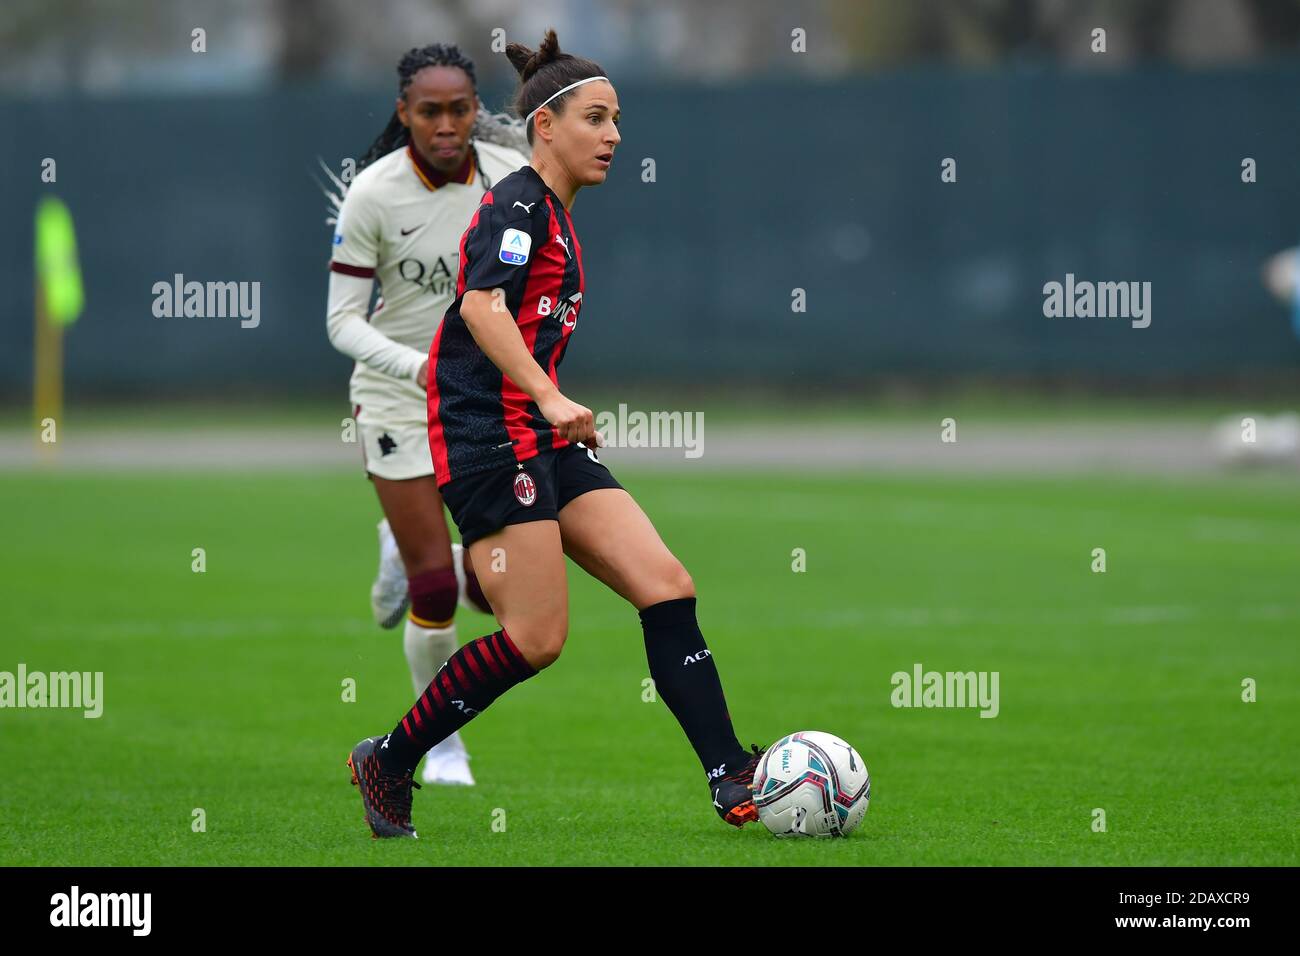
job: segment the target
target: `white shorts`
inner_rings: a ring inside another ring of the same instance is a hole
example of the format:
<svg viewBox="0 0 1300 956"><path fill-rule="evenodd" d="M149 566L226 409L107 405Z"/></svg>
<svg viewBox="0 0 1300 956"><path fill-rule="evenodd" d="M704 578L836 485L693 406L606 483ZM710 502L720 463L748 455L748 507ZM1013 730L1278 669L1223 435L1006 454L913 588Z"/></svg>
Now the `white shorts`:
<svg viewBox="0 0 1300 956"><path fill-rule="evenodd" d="M358 423L358 431L361 437L366 472L387 480L404 480L434 475L430 452L427 428L421 424L401 426L373 425Z"/></svg>

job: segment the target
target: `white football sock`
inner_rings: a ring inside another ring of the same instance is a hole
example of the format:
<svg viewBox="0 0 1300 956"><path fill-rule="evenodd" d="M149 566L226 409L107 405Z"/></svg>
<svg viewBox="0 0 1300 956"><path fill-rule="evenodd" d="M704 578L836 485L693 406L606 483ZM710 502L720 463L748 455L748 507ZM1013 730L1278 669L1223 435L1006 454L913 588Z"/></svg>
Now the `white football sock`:
<svg viewBox="0 0 1300 956"><path fill-rule="evenodd" d="M424 628L407 617L405 625L403 644L416 695L421 695L432 681L437 670L456 650L458 645L456 628L454 622L446 628Z"/></svg>
<svg viewBox="0 0 1300 956"><path fill-rule="evenodd" d="M425 628L414 622L407 616L403 643L416 695L421 695L432 681L437 671L458 648L457 631L454 623L445 628ZM458 732L453 732L450 736L437 744L429 753L442 755L457 754L468 760Z"/></svg>

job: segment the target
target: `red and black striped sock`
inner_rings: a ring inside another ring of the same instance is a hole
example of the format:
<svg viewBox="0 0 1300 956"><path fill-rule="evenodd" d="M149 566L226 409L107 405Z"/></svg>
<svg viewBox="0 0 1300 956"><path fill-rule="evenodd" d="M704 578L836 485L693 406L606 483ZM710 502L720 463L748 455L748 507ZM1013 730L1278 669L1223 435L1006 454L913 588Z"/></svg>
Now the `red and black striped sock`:
<svg viewBox="0 0 1300 956"><path fill-rule="evenodd" d="M427 751L467 723L506 691L536 673L515 646L504 628L468 643L455 652L437 672L427 688L377 752L383 764L397 769L413 771L421 758Z"/></svg>

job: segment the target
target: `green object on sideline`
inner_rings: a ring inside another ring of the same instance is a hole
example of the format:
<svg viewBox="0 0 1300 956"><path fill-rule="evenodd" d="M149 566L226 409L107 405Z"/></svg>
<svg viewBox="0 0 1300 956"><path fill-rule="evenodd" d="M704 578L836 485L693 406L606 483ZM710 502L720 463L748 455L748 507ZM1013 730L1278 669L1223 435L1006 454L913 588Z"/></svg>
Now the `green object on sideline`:
<svg viewBox="0 0 1300 956"><path fill-rule="evenodd" d="M84 306L84 293L77 255L76 237L71 215L66 205L57 197L46 197L38 204L35 223L35 259L37 274L44 292L47 315L53 324L66 327L77 320Z"/></svg>

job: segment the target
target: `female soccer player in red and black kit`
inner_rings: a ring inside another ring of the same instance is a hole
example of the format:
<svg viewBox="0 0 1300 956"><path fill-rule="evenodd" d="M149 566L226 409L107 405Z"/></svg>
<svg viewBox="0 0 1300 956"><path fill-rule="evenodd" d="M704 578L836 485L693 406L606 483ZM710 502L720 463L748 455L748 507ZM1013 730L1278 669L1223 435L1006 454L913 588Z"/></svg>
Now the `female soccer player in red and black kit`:
<svg viewBox="0 0 1300 956"><path fill-rule="evenodd" d="M367 821L375 837L415 837L411 816L413 771L424 752L477 716L503 693L557 660L566 638L568 621L565 554L639 610L652 679L704 765L715 809L724 820L737 826L757 819L750 789L760 750L745 751L735 737L715 663L697 626L695 584L633 499L597 458L593 412L561 394L556 374L578 320L585 290L582 251L569 210L580 187L603 184L620 138L617 93L598 64L560 52L554 31L549 31L537 52L513 43L505 52L522 76L515 107L526 120L532 163L505 177L486 194L461 241L457 294L432 342L428 366L429 438L437 483L467 546L501 629L459 648L391 732L360 741L347 760L361 794Z"/></svg>

